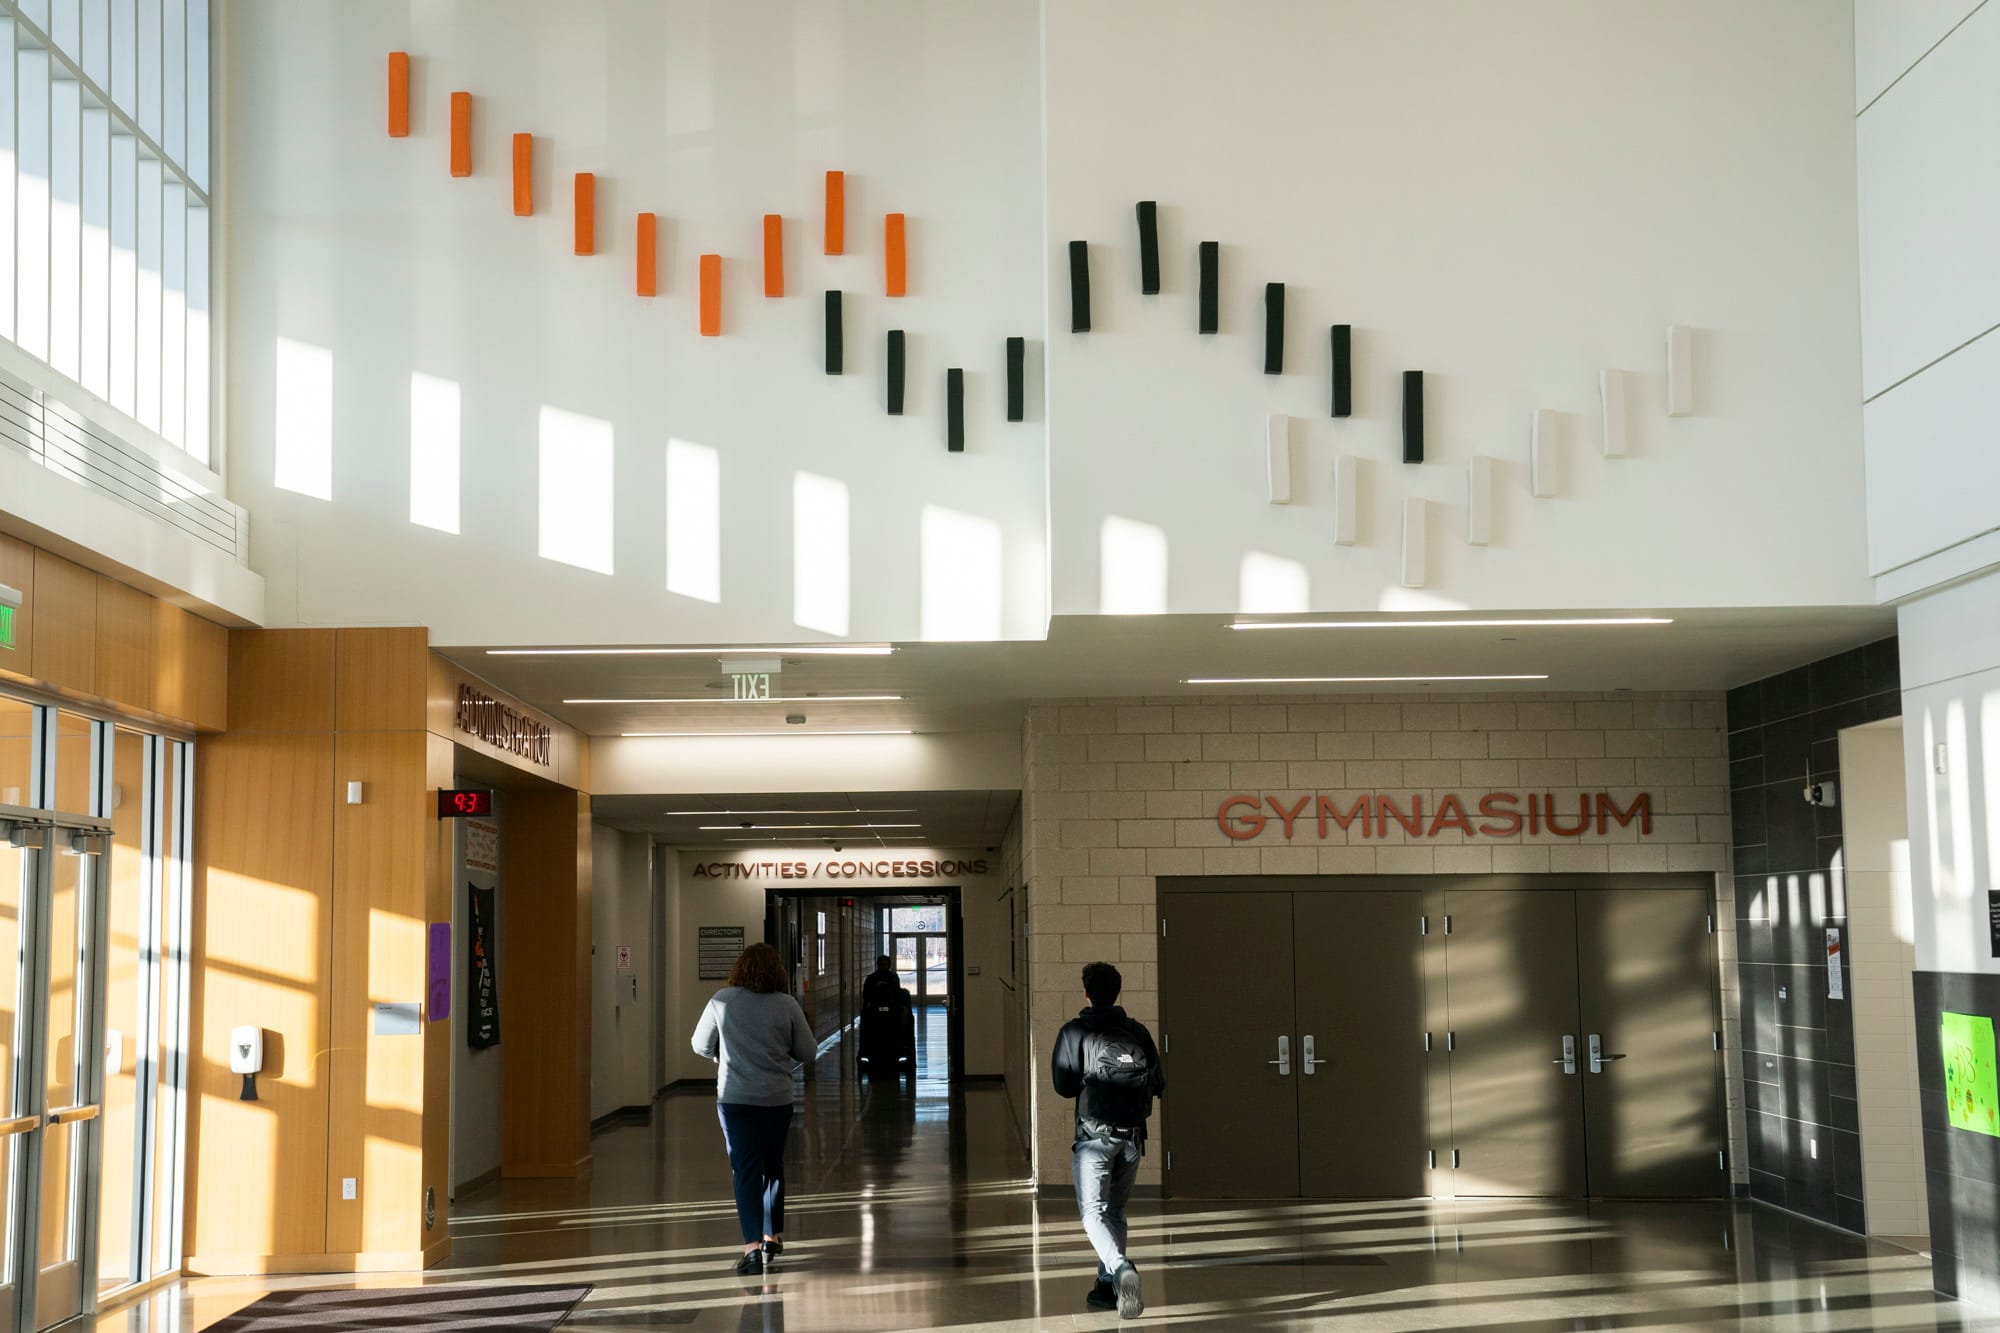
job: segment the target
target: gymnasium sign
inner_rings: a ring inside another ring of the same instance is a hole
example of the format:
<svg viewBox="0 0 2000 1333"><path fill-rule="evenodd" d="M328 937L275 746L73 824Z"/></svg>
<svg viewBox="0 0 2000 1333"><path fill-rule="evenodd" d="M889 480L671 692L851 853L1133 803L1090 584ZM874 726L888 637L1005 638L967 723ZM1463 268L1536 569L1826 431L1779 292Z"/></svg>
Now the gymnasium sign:
<svg viewBox="0 0 2000 1333"><path fill-rule="evenodd" d="M552 732L550 727L494 699L470 685L461 683L458 688L455 724L458 730L490 745L544 767L552 765Z"/></svg>
<svg viewBox="0 0 2000 1333"><path fill-rule="evenodd" d="M1250 841L1274 831L1290 842L1303 836L1326 840L1333 828L1363 838L1387 837L1397 828L1408 838L1423 839L1454 833L1467 838L1512 838L1520 835L1569 837L1604 836L1611 827L1636 827L1641 838L1653 834L1651 793L1639 793L1622 802L1607 792L1568 794L1490 792L1476 798L1448 793L1429 804L1421 793L1397 797L1382 793L1332 797L1231 796L1222 801L1215 816L1223 833L1235 841Z"/></svg>

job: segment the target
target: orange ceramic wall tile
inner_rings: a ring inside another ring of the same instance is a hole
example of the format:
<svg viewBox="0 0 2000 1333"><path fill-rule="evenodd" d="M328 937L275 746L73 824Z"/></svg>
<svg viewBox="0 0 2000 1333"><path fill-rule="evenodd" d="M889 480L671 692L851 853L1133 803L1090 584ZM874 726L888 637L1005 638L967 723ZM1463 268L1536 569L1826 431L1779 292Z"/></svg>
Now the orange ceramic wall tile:
<svg viewBox="0 0 2000 1333"><path fill-rule="evenodd" d="M471 155L471 123L472 97L469 92L458 91L450 94L450 174L454 177L467 177L472 174Z"/></svg>
<svg viewBox="0 0 2000 1333"><path fill-rule="evenodd" d="M782 297L784 293L784 275L782 229L782 216L777 214L765 214L763 220L764 293L767 297Z"/></svg>
<svg viewBox="0 0 2000 1333"><path fill-rule="evenodd" d="M407 137L409 133L409 86L410 66L408 52L391 52L388 57L388 132L391 137Z"/></svg>
<svg viewBox="0 0 2000 1333"><path fill-rule="evenodd" d="M575 255L586 256L594 254L594 173L580 172L575 174Z"/></svg>
<svg viewBox="0 0 2000 1333"><path fill-rule="evenodd" d="M656 215L650 211L637 214L637 231L636 290L638 295L649 297L656 295Z"/></svg>
<svg viewBox="0 0 2000 1333"><path fill-rule="evenodd" d="M516 216L529 216L533 214L532 173L533 136L529 133L515 133L512 140L513 211Z"/></svg>
<svg viewBox="0 0 2000 1333"><path fill-rule="evenodd" d="M700 256L699 284L700 332L702 336L719 336L721 331L721 257L713 253Z"/></svg>
<svg viewBox="0 0 2000 1333"><path fill-rule="evenodd" d="M827 171L825 179L824 253L828 255L840 255L844 253L844 171Z"/></svg>
<svg viewBox="0 0 2000 1333"><path fill-rule="evenodd" d="M885 216L885 292L888 297L903 297L906 289L905 238L905 214L891 213Z"/></svg>

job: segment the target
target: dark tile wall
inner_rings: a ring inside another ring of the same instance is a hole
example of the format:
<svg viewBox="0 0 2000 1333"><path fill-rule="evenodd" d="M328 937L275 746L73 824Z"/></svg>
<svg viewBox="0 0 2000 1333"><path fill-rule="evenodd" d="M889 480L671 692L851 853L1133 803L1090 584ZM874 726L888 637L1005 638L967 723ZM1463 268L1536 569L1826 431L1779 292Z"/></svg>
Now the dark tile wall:
<svg viewBox="0 0 2000 1333"><path fill-rule="evenodd" d="M1808 781L1837 781L1839 731L1901 713L1897 643L1893 637L1734 690L1727 697L1746 1127L1752 1196L1850 1231L1865 1232L1852 1015L1852 959L1844 965L1846 1000L1829 999L1825 930L1837 926L1845 952L1849 935L1845 904L1829 871L1841 846L1840 808L1811 807L1802 796Z"/></svg>
<svg viewBox="0 0 2000 1333"><path fill-rule="evenodd" d="M1978 1305L2000 1308L2000 1139L1949 1125L1940 1039L1940 1014L1945 1011L1988 1016L2000 1027L2000 975L1917 972L1913 974L1913 994L1917 1031L1918 1077L1928 1192L1934 1282L1938 1290Z"/></svg>

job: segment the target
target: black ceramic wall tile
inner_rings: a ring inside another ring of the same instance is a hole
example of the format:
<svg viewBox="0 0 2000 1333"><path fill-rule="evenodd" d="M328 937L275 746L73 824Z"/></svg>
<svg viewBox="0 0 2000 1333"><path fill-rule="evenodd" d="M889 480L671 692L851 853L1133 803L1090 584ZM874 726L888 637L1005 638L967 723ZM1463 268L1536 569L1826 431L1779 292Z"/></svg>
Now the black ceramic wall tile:
<svg viewBox="0 0 2000 1333"><path fill-rule="evenodd" d="M1787 1203L1784 1179L1782 1175L1753 1168L1751 1175L1752 1198L1779 1207L1785 1207Z"/></svg>
<svg viewBox="0 0 2000 1333"><path fill-rule="evenodd" d="M1889 638L1867 646L1864 650L1864 677L1866 692L1871 696L1900 690L1900 669L1898 640Z"/></svg>
<svg viewBox="0 0 2000 1333"><path fill-rule="evenodd" d="M1760 704L1760 685L1752 684L1727 691L1726 698L1727 729L1732 733L1759 726L1762 720Z"/></svg>
<svg viewBox="0 0 2000 1333"><path fill-rule="evenodd" d="M1859 1233L1866 1232L1865 1208L1860 1200L1843 1195L1837 1198L1836 1225L1846 1230Z"/></svg>
<svg viewBox="0 0 2000 1333"><path fill-rule="evenodd" d="M1801 667L1759 682L1759 706L1764 724L1810 711L1810 667Z"/></svg>
<svg viewBox="0 0 2000 1333"><path fill-rule="evenodd" d="M1868 692L1865 685L1864 659L1865 649L1857 649L1815 662L1808 667L1810 703L1813 709L1820 709L1858 699Z"/></svg>

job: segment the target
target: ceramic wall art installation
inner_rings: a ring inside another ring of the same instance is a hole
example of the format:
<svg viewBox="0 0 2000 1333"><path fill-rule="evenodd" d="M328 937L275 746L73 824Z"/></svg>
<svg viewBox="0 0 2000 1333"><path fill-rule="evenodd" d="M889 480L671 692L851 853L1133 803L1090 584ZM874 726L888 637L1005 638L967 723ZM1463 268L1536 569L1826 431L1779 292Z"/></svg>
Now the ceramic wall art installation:
<svg viewBox="0 0 2000 1333"><path fill-rule="evenodd" d="M449 96L450 116L450 174L454 177L468 177L472 174L471 129L472 98L470 92L456 91Z"/></svg>
<svg viewBox="0 0 2000 1333"><path fill-rule="evenodd" d="M589 172L578 172L574 178L574 253L579 256L595 255L595 175Z"/></svg>
<svg viewBox="0 0 2000 1333"><path fill-rule="evenodd" d="M407 137L410 131L409 108L410 60L407 52L391 52L388 57L388 132L391 137Z"/></svg>
<svg viewBox="0 0 2000 1333"><path fill-rule="evenodd" d="M1091 326L1090 286L1087 242L1073 239L1068 246L1072 311L1071 328L1072 333L1090 332Z"/></svg>
<svg viewBox="0 0 2000 1333"><path fill-rule="evenodd" d="M784 294L783 224L781 215L773 213L763 216L763 291L766 298L781 298Z"/></svg>
<svg viewBox="0 0 2000 1333"><path fill-rule="evenodd" d="M904 213L890 213L885 216L884 229L884 276L885 296L893 298L903 297L906 293L906 221Z"/></svg>
<svg viewBox="0 0 2000 1333"><path fill-rule="evenodd" d="M1025 420L1025 337L1009 337L1006 341L1006 420L1012 424Z"/></svg>
<svg viewBox="0 0 2000 1333"><path fill-rule="evenodd" d="M1352 376L1351 325L1337 324L1330 327L1331 375L1331 417L1346 418L1352 416Z"/></svg>
<svg viewBox="0 0 2000 1333"><path fill-rule="evenodd" d="M657 295L657 218L653 212L642 212L637 215L635 228L636 262L635 285L636 295L650 297Z"/></svg>
<svg viewBox="0 0 2000 1333"><path fill-rule="evenodd" d="M701 256L699 263L699 325L702 336L721 336L721 255L706 254Z"/></svg>
<svg viewBox="0 0 2000 1333"><path fill-rule="evenodd" d="M1198 248L1198 332L1202 334L1216 334L1219 328L1219 242L1203 241Z"/></svg>
<svg viewBox="0 0 2000 1333"><path fill-rule="evenodd" d="M825 326L824 339L825 373L829 375L839 375L843 373L843 338L842 293L837 290L828 290L825 294Z"/></svg>
<svg viewBox="0 0 2000 1333"><path fill-rule="evenodd" d="M905 360L905 332L899 328L888 331L886 339L886 409L888 415L899 416L904 412Z"/></svg>
<svg viewBox="0 0 2000 1333"><path fill-rule="evenodd" d="M824 253L830 257L844 254L844 171L830 170L825 173L824 210Z"/></svg>
<svg viewBox="0 0 2000 1333"><path fill-rule="evenodd" d="M1424 392L1423 371L1405 370L1402 377L1403 463L1408 464L1421 464L1424 460Z"/></svg>
<svg viewBox="0 0 2000 1333"><path fill-rule="evenodd" d="M512 189L513 211L516 216L531 216L533 211L532 171L533 137L531 133L515 133L512 137Z"/></svg>
<svg viewBox="0 0 2000 1333"><path fill-rule="evenodd" d="M1279 281L1265 284L1265 348L1263 373L1267 375L1279 375L1283 373L1285 285Z"/></svg>
<svg viewBox="0 0 2000 1333"><path fill-rule="evenodd" d="M1141 293L1147 295L1157 295L1161 289L1157 219L1157 205L1155 201L1141 201L1136 206L1136 217L1138 230L1141 273Z"/></svg>
<svg viewBox="0 0 2000 1333"><path fill-rule="evenodd" d="M964 422L964 374L961 368L950 368L947 373L947 448L949 452L963 452L965 445Z"/></svg>

